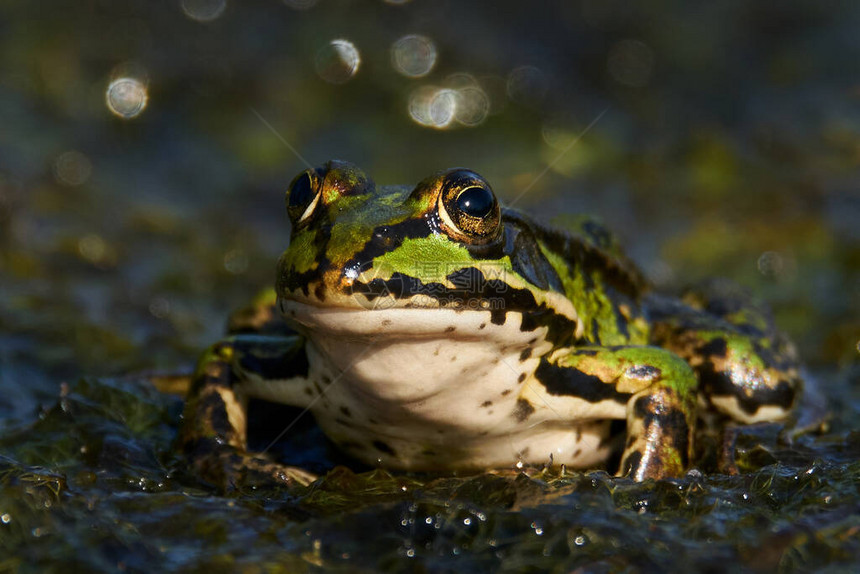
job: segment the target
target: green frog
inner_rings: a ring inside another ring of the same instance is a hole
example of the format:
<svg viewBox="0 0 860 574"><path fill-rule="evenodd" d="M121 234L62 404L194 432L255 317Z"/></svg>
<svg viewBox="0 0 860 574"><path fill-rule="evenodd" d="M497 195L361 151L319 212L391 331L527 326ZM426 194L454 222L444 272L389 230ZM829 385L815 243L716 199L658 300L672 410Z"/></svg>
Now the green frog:
<svg viewBox="0 0 860 574"><path fill-rule="evenodd" d="M316 479L310 472L247 450L247 400L252 397L307 408L330 440L349 456L372 466L411 471L474 471L550 464L589 469L621 456L617 473L638 481L683 475L690 466L696 420L706 413L743 424L777 420L787 415L800 394L801 380L793 346L776 330L768 313L726 283L712 283L675 298L654 293L605 226L584 217L566 232L539 224L524 214L502 206L485 178L467 169L450 169L411 186L378 186L360 168L341 160L299 173L287 191L286 206L292 226L290 243L278 262L275 288L231 320L231 335L209 349L198 365L185 408L179 441L196 475L225 489L260 480L303 485Z"/></svg>

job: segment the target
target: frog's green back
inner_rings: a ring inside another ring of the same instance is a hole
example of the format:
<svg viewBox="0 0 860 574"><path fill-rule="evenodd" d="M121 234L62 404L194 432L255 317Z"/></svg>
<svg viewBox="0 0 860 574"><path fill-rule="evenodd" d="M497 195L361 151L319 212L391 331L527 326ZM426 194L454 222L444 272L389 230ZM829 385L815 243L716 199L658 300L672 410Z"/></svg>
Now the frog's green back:
<svg viewBox="0 0 860 574"><path fill-rule="evenodd" d="M566 297L572 301L585 329L580 342L606 345L647 344L649 328L641 310L640 299L647 285L639 270L622 252L617 241L608 229L592 218L581 217L570 223L569 229L562 230L537 224L518 212L505 210L505 219L510 222L509 228L528 228L533 235L542 255L555 271Z"/></svg>

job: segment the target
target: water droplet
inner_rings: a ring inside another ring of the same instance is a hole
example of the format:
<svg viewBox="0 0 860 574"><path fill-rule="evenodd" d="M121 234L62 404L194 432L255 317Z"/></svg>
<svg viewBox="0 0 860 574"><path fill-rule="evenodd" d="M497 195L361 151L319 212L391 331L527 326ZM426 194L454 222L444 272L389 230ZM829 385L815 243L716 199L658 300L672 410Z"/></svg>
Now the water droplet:
<svg viewBox="0 0 860 574"><path fill-rule="evenodd" d="M64 185L71 186L78 186L83 184L89 179L92 169L91 163L85 155L77 151L72 150L65 152L58 156L54 163L54 175L57 182Z"/></svg>
<svg viewBox="0 0 860 574"><path fill-rule="evenodd" d="M607 64L609 73L618 83L633 87L643 87L649 83L654 63L654 55L651 49L645 44L637 40L627 39L620 41L613 45L609 52Z"/></svg>
<svg viewBox="0 0 860 574"><path fill-rule="evenodd" d="M122 77L111 82L108 87L106 93L106 103L110 111L120 118L127 119L131 119L137 117L146 108L148 97L146 86L140 80L130 77Z"/></svg>
<svg viewBox="0 0 860 574"><path fill-rule="evenodd" d="M574 540L574 544L578 546L583 546L585 543L585 537L581 535L577 536Z"/></svg>
<svg viewBox="0 0 860 574"><path fill-rule="evenodd" d="M424 36L412 34L400 38L391 47L392 66L400 73L408 77L417 78L427 75L435 65L437 56L437 50L432 40Z"/></svg>
<svg viewBox="0 0 860 574"><path fill-rule="evenodd" d="M227 0L181 0L180 4L183 11L188 17L196 21L204 23L214 21L223 14L227 6Z"/></svg>
<svg viewBox="0 0 860 574"><path fill-rule="evenodd" d="M333 84L342 84L350 80L358 71L360 64L360 55L354 44L347 39L335 39L330 42L317 53L316 64L317 73L326 81Z"/></svg>
<svg viewBox="0 0 860 574"><path fill-rule="evenodd" d="M5 513L1 515L0 516L0 520L3 524L7 524L11 522L12 519L10 514L6 513Z"/></svg>

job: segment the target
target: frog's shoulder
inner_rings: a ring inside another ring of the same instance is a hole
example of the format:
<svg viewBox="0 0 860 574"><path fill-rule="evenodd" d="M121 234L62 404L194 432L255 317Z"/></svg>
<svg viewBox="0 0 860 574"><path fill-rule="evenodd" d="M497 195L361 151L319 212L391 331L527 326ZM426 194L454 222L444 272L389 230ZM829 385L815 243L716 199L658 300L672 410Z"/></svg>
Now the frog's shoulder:
<svg viewBox="0 0 860 574"><path fill-rule="evenodd" d="M564 233L574 237L594 248L603 252L606 257L621 258L626 258L618 238L602 220L596 216L583 214L565 214L554 218L548 228L556 233Z"/></svg>
<svg viewBox="0 0 860 574"><path fill-rule="evenodd" d="M552 224L539 223L526 214L510 208L504 208L503 213L506 221L516 226L528 228L544 248L549 250L563 258L570 265L577 265L581 272L598 273L608 280L615 289L635 298L651 288L649 283L635 263L626 256L616 235L596 217L585 215L565 216L554 220Z"/></svg>

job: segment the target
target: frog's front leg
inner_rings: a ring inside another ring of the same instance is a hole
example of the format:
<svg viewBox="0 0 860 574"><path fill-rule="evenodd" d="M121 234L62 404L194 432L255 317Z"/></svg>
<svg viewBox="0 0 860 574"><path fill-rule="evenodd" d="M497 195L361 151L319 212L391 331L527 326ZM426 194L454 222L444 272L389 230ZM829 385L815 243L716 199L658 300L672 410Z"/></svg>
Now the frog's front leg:
<svg viewBox="0 0 860 574"><path fill-rule="evenodd" d="M647 479L680 476L686 471L692 452L693 431L696 419L696 379L691 367L679 357L660 348L631 346L579 348L555 359L553 366L545 362L536 374L541 385L530 385L531 389L538 388L543 396L530 401L536 408L545 407L544 414L552 418L589 419L627 419L627 436L619 473L639 481ZM552 381L542 381L541 374L553 373Z"/></svg>
<svg viewBox="0 0 860 574"><path fill-rule="evenodd" d="M246 401L251 394L258 394L259 387L278 384L282 401L300 404L301 390L304 388L307 360L304 353L303 340L298 336L233 335L212 346L198 363L183 413L183 424L179 434L179 444L192 467L193 473L223 490L231 490L243 484L307 484L317 478L304 470L276 463L259 454L247 452L246 424ZM258 392L249 393L255 386Z"/></svg>

